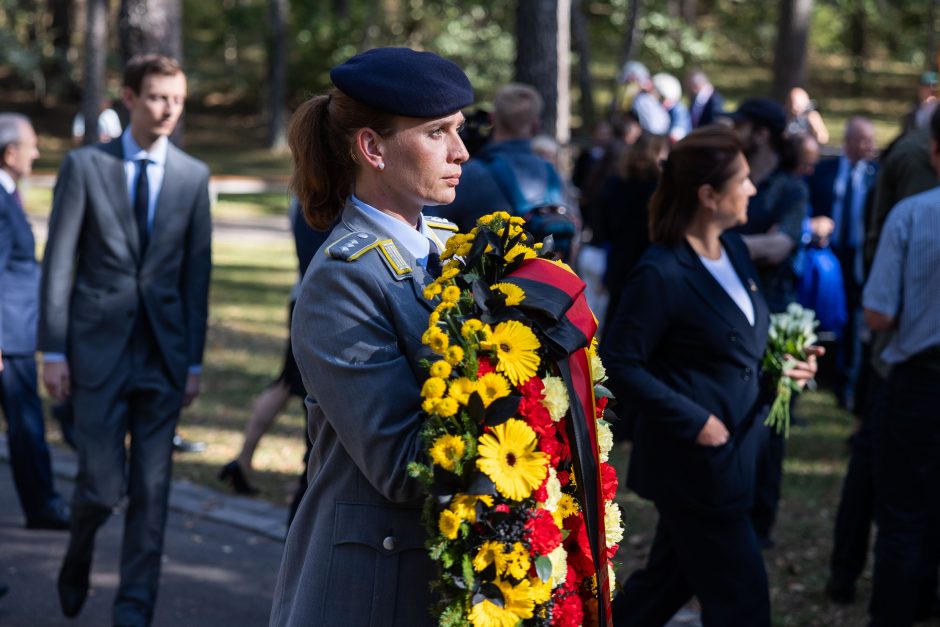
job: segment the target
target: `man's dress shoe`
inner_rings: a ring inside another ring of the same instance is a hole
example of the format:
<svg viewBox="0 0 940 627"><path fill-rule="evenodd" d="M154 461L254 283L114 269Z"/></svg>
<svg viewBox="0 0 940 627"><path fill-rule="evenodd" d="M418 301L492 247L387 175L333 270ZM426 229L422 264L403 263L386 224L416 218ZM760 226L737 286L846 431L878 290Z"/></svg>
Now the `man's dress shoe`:
<svg viewBox="0 0 940 627"><path fill-rule="evenodd" d="M72 559L67 555L60 571L57 583L60 604L64 615L70 618L75 616L80 612L88 594L89 584L89 576L91 565L90 561L83 562Z"/></svg>

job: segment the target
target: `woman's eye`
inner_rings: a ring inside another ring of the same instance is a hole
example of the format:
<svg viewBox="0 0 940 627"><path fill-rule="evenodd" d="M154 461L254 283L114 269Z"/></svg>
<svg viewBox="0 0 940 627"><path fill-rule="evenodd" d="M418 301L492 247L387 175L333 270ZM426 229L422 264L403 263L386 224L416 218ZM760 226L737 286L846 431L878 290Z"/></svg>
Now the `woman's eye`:
<svg viewBox="0 0 940 627"><path fill-rule="evenodd" d="M437 128L431 131L430 131L429 135L432 137L439 137L443 135L443 129L439 128Z"/></svg>

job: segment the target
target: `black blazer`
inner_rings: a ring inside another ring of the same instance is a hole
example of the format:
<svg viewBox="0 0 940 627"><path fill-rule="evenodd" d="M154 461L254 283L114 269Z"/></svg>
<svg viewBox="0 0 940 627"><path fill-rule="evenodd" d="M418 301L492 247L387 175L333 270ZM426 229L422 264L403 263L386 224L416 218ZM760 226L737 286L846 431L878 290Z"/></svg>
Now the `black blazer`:
<svg viewBox="0 0 940 627"><path fill-rule="evenodd" d="M766 408L761 390L760 364L767 340L770 312L759 290L758 275L738 234L726 233L720 238L755 307L755 324L752 328L741 310L708 271L687 242L671 249L654 243L642 257L627 284L602 350L611 387L637 415L627 486L638 494L665 506L693 510L712 515L737 515L747 510L753 498L754 466ZM695 445L695 439L711 413L723 421L732 435L727 444L715 448Z"/></svg>
<svg viewBox="0 0 940 627"><path fill-rule="evenodd" d="M15 355L32 357L36 349L36 332L38 311L40 268L35 256L35 242L30 225L22 209L11 194L0 186L0 352L6 357Z"/></svg>

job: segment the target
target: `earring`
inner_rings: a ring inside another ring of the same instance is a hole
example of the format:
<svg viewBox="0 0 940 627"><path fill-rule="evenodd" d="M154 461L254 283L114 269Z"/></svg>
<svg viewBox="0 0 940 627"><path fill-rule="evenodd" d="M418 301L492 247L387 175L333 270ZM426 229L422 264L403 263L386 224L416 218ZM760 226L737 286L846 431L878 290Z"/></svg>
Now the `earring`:
<svg viewBox="0 0 940 627"><path fill-rule="evenodd" d="M385 168L385 164L384 162L380 162L377 164L377 168L379 171L383 171Z"/></svg>

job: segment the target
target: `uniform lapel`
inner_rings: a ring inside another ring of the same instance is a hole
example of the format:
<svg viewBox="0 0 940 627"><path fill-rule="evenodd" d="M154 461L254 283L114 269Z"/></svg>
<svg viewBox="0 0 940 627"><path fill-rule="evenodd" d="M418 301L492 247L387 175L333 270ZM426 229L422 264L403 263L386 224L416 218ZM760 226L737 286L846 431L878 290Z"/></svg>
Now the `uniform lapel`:
<svg viewBox="0 0 940 627"><path fill-rule="evenodd" d="M116 215L118 223L124 231L131 254L136 262L140 262L140 245L135 218L130 203L127 186L127 176L125 171L121 141L118 139L108 143L100 145L95 153L95 157L98 163L96 170L99 174L99 178L105 194L110 201Z"/></svg>
<svg viewBox="0 0 940 627"><path fill-rule="evenodd" d="M754 326L747 323L744 327L756 343L755 347L762 354L764 349L763 340L766 336L769 320L769 309L759 287L760 283L754 266L748 257L742 256L746 248L731 245L727 239L727 235L722 235L722 241L723 245L736 272L742 281L754 308ZM741 312L742 317L746 319Z"/></svg>

